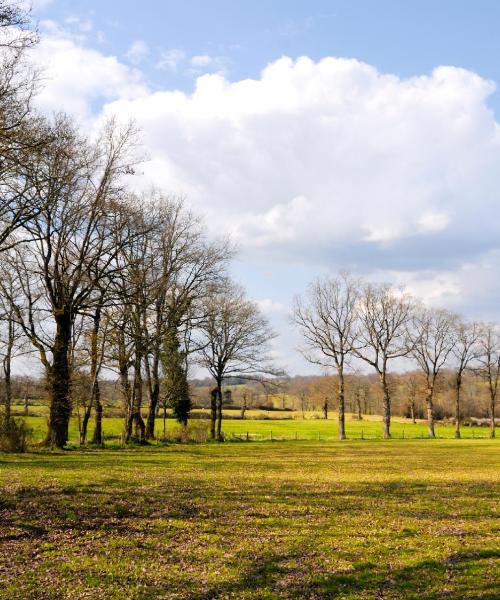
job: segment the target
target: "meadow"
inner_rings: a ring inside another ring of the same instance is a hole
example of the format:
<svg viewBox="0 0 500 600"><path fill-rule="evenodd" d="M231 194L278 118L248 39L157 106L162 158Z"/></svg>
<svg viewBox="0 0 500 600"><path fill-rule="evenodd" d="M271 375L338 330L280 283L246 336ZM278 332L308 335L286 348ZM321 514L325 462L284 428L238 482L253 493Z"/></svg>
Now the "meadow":
<svg viewBox="0 0 500 600"><path fill-rule="evenodd" d="M338 437L338 425L336 413L331 413L328 420L322 419L320 413L309 413L304 420L301 413L269 411L248 411L247 418L239 420L239 411L227 410L223 412L227 418L223 421L223 432L227 441L272 441L314 440L319 441L335 441ZM360 422L351 415L346 415L346 431L349 439L382 439L382 424L380 416L366 415ZM419 421L414 425L410 419L394 417L391 428L393 438L402 439L420 439L428 436L426 421ZM123 419L118 417L104 417L103 422L104 437L108 444L116 445L119 441L123 427ZM32 430L34 440L39 441L44 438L47 426L46 415L25 417L26 422ZM463 426L461 436L466 439L486 438L490 435L488 427ZM437 424L436 429L437 438L454 438L455 428L450 424ZM70 445L78 445L79 437L78 419L74 416L70 422ZM167 438L180 436L180 429L175 420L168 418L166 422ZM193 419L191 422L198 435L209 429L209 419ZM163 435L163 422L160 417L156 423L156 434L161 442ZM90 422L88 440L92 437L94 423ZM195 411L195 415L205 412L208 417L208 411Z"/></svg>
<svg viewBox="0 0 500 600"><path fill-rule="evenodd" d="M0 599L53 600L72 598L151 600L156 599L361 599L498 598L500 593L499 494L500 446L497 440L406 440L334 442L308 441L214 444L177 444L118 450L76 450L18 455L0 455Z"/></svg>

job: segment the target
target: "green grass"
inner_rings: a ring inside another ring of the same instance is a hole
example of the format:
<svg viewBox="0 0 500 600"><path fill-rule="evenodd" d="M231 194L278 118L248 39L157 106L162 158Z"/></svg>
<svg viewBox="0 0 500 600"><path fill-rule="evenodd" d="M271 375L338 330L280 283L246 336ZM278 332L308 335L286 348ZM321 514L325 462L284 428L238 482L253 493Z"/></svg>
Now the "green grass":
<svg viewBox="0 0 500 600"><path fill-rule="evenodd" d="M500 444L494 440L439 440L352 441L344 443L301 442L179 445L110 451L83 450L21 455L0 455L0 600L119 599L299 599L488 599L499 598L499 501Z"/></svg>
<svg viewBox="0 0 500 600"><path fill-rule="evenodd" d="M337 416L333 413L328 420L320 419L297 419L269 418L262 419L250 418L244 420L234 419L223 420L223 431L227 439L246 439L247 433L250 440L255 441L274 440L310 440L335 441L338 436ZM354 420L348 416L346 423L347 437L353 439L382 439L382 426L381 417L369 416L362 421ZM413 425L409 419L396 418L392 420L391 431L394 438L420 439L427 436L427 424L423 421ZM105 437L115 441L119 439L123 428L123 418L105 418L103 422L103 430ZM46 431L46 417L27 417L26 421L33 431L35 440L42 440ZM462 429L462 438L487 438L490 430L486 427L464 427ZM453 438L455 429L453 425L436 425L436 433L439 438ZM79 440L78 421L73 417L70 424L70 442L76 445ZM158 436L162 436L163 428L162 419L157 419L156 429ZM167 419L167 428L170 432L178 427L173 419ZM94 424L90 421L88 438L91 439ZM203 423L208 427L208 420L195 420L196 424ZM267 413L273 418L275 413ZM255 415L262 415L261 411Z"/></svg>

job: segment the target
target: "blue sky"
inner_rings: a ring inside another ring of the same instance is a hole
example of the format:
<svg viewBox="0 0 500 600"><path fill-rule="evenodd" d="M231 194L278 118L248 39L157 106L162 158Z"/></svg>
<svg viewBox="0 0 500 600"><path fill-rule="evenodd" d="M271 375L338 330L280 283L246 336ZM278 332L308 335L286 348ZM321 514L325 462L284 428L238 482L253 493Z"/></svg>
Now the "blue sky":
<svg viewBox="0 0 500 600"><path fill-rule="evenodd" d="M354 57L373 65L383 71L397 74L403 77L430 72L436 65L451 65L464 67L496 81L500 81L500 38L497 33L500 20L500 3L494 0L420 0L416 1L386 0L301 1L293 0L268 0L264 2L221 0L186 0L182 2L167 0L118 1L57 0L36 13L41 18L49 18L60 22L75 16L93 21L95 29L104 32L106 42L95 45L113 54L124 55L134 40L145 39L151 48L151 55L147 61L148 75L156 85L167 85L189 89L193 83L187 76L161 73L154 69L155 59L163 48L178 48L190 55L217 55L227 59L231 78L256 77L266 64L284 54L295 57L305 55L317 60L325 56ZM494 105L499 106L496 93Z"/></svg>
<svg viewBox="0 0 500 600"><path fill-rule="evenodd" d="M241 250L232 272L260 304L280 334L276 354L293 372L309 370L295 349L299 341L286 320L294 293L303 293L310 279L347 267L360 276L402 285L430 304L448 307L472 318L499 319L500 269L500 221L497 212L500 183L500 98L496 86L500 80L500 2L492 1L265 1L129 1L37 0L35 4L42 40L35 57L45 69L46 83L37 101L44 113L62 109L74 115L83 127L91 129L107 115L138 122L147 155L142 180L182 197L205 218L211 234L231 235Z"/></svg>

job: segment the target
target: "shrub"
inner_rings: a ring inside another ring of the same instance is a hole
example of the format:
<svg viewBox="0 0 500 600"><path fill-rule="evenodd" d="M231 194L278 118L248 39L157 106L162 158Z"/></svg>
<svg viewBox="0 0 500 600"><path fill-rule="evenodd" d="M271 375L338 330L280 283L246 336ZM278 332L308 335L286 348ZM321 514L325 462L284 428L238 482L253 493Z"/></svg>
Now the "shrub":
<svg viewBox="0 0 500 600"><path fill-rule="evenodd" d="M167 439L176 442L206 442L208 439L209 427L207 422L199 421L192 422L190 421L186 427L178 425L168 432L167 430Z"/></svg>
<svg viewBox="0 0 500 600"><path fill-rule="evenodd" d="M6 452L21 453L26 451L26 449L31 430L26 425L24 421L17 421L13 419L6 420L5 417L0 417L0 451Z"/></svg>

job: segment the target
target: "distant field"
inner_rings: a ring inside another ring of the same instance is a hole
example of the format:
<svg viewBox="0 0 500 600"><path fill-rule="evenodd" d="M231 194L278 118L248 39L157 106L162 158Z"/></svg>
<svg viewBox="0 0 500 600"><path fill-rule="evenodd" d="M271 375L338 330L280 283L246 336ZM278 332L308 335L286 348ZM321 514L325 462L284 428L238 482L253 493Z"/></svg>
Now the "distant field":
<svg viewBox="0 0 500 600"><path fill-rule="evenodd" d="M277 440L314 440L331 441L336 440L338 435L337 417L334 413L328 420L311 418L305 419L297 418L293 419L271 418L277 415L271 410L264 419L249 418L244 420L229 419L223 420L223 431L227 440L239 439L244 440L248 439L252 441ZM377 439L382 437L382 426L381 417L370 416L361 421L354 420L348 417L346 423L347 436L352 439ZM424 421L414 424L404 418L394 418L391 429L393 437L413 439L427 437L427 427ZM123 426L123 418L105 418L103 424L104 435L110 441L117 441L121 434ZM42 440L46 431L46 417L26 417L26 421L33 430L35 440ZM487 427L462 427L462 438L473 438L488 437L489 431ZM450 425L436 425L436 435L441 438L454 438L454 427ZM79 441L78 420L73 418L70 425L70 441L75 444ZM174 420L167 418L167 431L171 433L179 428ZM196 419L192 421L196 427L208 427L208 420ZM159 438L163 435L163 421L158 418L156 430ZM91 421L89 440L94 426ZM255 416L262 415L263 411L258 411Z"/></svg>
<svg viewBox="0 0 500 600"><path fill-rule="evenodd" d="M499 493L500 443L492 440L448 440L424 441L394 440L338 443L304 442L181 445L133 450L74 451L42 454L0 455L0 600L108 599L113 600L312 599L495 599L500 597Z"/></svg>

